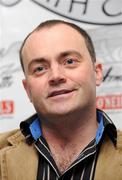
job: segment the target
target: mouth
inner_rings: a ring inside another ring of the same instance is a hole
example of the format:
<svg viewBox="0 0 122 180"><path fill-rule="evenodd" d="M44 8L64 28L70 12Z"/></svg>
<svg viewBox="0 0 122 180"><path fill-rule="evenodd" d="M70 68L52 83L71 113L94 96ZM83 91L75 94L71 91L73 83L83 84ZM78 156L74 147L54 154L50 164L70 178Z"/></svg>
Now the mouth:
<svg viewBox="0 0 122 180"><path fill-rule="evenodd" d="M63 95L73 92L75 90L70 90L62 89L64 90L54 91L50 93L49 92L48 98L57 96L62 95Z"/></svg>

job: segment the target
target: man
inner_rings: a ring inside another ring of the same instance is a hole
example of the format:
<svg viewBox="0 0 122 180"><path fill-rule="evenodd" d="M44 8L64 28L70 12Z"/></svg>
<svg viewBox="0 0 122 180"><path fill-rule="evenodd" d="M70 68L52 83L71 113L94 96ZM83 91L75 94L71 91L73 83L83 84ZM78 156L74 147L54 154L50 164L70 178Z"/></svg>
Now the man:
<svg viewBox="0 0 122 180"><path fill-rule="evenodd" d="M1 169L0 180L64 180L104 180L122 180L122 143L121 133L117 131L114 125L104 112L96 109L96 86L100 85L102 81L102 65L98 62L96 60L94 49L91 39L85 31L77 26L71 23L59 20L51 20L40 24L35 30L31 32L23 42L20 52L20 60L25 76L23 83L25 89L30 100L33 104L37 113L37 114L28 119L20 123L20 130L18 130L1 135L0 148L0 163Z"/></svg>

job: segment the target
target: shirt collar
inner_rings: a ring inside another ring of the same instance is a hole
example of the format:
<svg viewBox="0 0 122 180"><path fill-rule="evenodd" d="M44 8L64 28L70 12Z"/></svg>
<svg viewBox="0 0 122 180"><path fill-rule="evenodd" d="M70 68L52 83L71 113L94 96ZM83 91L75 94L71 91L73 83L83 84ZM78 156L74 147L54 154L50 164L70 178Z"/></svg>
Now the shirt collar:
<svg viewBox="0 0 122 180"><path fill-rule="evenodd" d="M35 141L37 141L37 140L42 134L40 123L40 122L39 118L37 118L30 124L29 128L32 136Z"/></svg>
<svg viewBox="0 0 122 180"><path fill-rule="evenodd" d="M95 141L96 139L96 144L98 144L102 137L104 130L103 120L103 116L102 116L101 112L97 111L97 115L98 127L96 134Z"/></svg>
<svg viewBox="0 0 122 180"><path fill-rule="evenodd" d="M30 124L29 128L32 136L35 141L37 141L37 140L42 134L39 121L39 118L37 118ZM104 129L103 121L103 117L101 113L102 112L97 112L98 127L95 139L97 144L98 144L102 136Z"/></svg>
<svg viewBox="0 0 122 180"><path fill-rule="evenodd" d="M97 130L95 140L97 145L99 143L102 137L104 132L106 131L106 132L109 136L113 143L116 145L117 133L116 128L110 119L103 111L99 110L97 110L97 114L98 128ZM40 123L40 119L39 118L36 113L36 115L33 116L25 121L21 122L20 124L20 128L22 132L25 136L28 144L30 144L34 141L37 141L42 135L41 127Z"/></svg>

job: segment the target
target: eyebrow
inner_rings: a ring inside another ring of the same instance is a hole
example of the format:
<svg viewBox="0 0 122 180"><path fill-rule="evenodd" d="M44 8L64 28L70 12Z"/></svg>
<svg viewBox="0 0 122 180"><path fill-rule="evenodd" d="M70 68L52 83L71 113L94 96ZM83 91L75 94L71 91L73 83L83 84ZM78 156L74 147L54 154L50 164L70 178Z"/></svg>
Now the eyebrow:
<svg viewBox="0 0 122 180"><path fill-rule="evenodd" d="M82 58L82 56L78 51L72 50L67 50L69 51L60 52L57 56L56 58L57 60L61 58L65 57L69 55L75 55L79 57L80 58ZM30 69L32 65L38 63L36 64L49 62L48 58L42 57L37 57L39 58L32 59L29 64L28 67L28 69Z"/></svg>
<svg viewBox="0 0 122 180"><path fill-rule="evenodd" d="M61 58L69 55L73 55L73 54L81 58L83 56L77 51L73 50L70 50L62 52L58 55L58 58Z"/></svg>
<svg viewBox="0 0 122 180"><path fill-rule="evenodd" d="M48 61L44 58L39 57L39 58L32 59L28 65L28 70L30 70L32 65L35 64L37 64L42 63Z"/></svg>

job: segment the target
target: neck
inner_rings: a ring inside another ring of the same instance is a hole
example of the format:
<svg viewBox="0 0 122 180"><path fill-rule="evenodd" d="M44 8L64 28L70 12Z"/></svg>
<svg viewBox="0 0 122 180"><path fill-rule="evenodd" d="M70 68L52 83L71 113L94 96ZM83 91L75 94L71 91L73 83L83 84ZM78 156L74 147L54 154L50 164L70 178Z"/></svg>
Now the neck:
<svg viewBox="0 0 122 180"><path fill-rule="evenodd" d="M64 117L58 117L51 119L51 118L48 120L42 120L41 122L43 135L49 144L52 143L56 143L64 145L72 144L78 142L82 143L82 145L83 147L89 143L95 136L96 135L97 127L96 113L96 109L93 111L89 111L89 110L81 112L82 111L75 113L71 114Z"/></svg>
<svg viewBox="0 0 122 180"><path fill-rule="evenodd" d="M55 161L60 172L63 173L71 164L78 156L81 152L90 142L90 141L94 139L97 130L96 111L97 110L89 111L87 108L87 111L77 112L71 114L64 117L62 116L54 118L50 118L49 120L44 120L44 118L41 122L43 135L45 138L49 146L52 155Z"/></svg>

